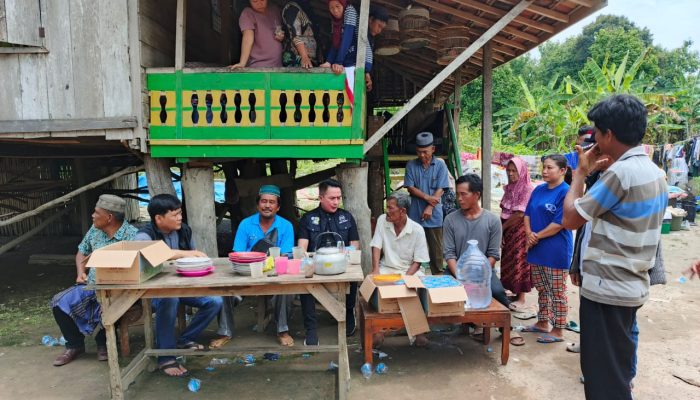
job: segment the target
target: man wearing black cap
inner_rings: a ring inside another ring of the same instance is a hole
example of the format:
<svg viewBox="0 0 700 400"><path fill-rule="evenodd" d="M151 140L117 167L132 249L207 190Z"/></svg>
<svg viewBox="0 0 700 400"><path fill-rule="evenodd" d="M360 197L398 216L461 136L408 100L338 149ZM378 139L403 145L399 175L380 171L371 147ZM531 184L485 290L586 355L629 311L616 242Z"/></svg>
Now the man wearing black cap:
<svg viewBox="0 0 700 400"><path fill-rule="evenodd" d="M53 366L61 366L69 363L85 351L84 336L92 334L101 324L101 310L94 290L84 290L85 283L95 283L94 270L86 271L86 262L91 253L98 249L117 242L133 240L138 230L124 220L125 201L117 196L104 194L100 196L95 207L92 217L93 224L79 245L75 260L77 270L76 285L64 290L53 297L51 304L53 315L66 341L66 350L54 360ZM106 336L104 330L101 326L95 337L97 348L97 359L102 362L107 360Z"/></svg>
<svg viewBox="0 0 700 400"><path fill-rule="evenodd" d="M412 198L408 216L424 228L429 251L431 271L433 275L442 274L444 269L443 256L443 237L442 233L443 219L443 211L441 201L441 197L445 189L449 187L447 166L442 159L434 157L435 147L433 143L433 135L429 132L422 132L416 136L416 151L418 158L407 163L405 172L404 185L408 190Z"/></svg>
<svg viewBox="0 0 700 400"><path fill-rule="evenodd" d="M576 146L584 146L588 143L595 143L595 140L593 138L594 128L591 126L581 126L578 131L578 136L576 142ZM574 151L563 155L566 157L568 164L571 167L572 171L578 168L578 152Z"/></svg>

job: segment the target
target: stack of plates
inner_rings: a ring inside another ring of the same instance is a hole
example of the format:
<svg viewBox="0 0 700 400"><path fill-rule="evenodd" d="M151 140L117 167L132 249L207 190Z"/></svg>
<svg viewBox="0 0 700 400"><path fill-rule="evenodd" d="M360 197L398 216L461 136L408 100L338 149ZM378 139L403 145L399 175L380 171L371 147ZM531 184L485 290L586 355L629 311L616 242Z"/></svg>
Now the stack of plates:
<svg viewBox="0 0 700 400"><path fill-rule="evenodd" d="M202 276L211 273L214 269L211 259L206 257L190 257L178 259L175 263L176 271L183 276Z"/></svg>
<svg viewBox="0 0 700 400"><path fill-rule="evenodd" d="M229 254L229 259L232 265L233 272L242 275L251 276L250 264L257 262L264 262L266 258L266 254L261 252L233 252Z"/></svg>

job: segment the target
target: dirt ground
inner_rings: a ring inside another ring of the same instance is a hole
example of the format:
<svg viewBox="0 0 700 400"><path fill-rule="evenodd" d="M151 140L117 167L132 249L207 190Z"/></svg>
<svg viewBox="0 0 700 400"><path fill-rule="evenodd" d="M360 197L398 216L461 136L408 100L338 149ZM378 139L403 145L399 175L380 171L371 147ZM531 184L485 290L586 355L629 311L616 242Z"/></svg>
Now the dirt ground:
<svg viewBox="0 0 700 400"><path fill-rule="evenodd" d="M527 345L520 347L511 346L509 363L502 367L499 362L500 338L496 333L489 348L461 334L442 330L430 333L431 345L427 350L410 347L405 336L388 337L382 349L389 356L383 359L389 369L388 373L365 380L359 371L362 363L358 335L350 339L351 399L409 399L451 396L468 399L583 399L578 355L566 352L564 343L544 345L536 343L534 334L524 334ZM50 364L61 351L60 347L46 347L41 344L42 335L61 336L49 312L48 302L52 295L74 281L74 267L69 265L28 265L30 253L73 253L79 238L37 239L2 257L0 267L4 272L0 277L0 399L109 399L107 364L95 361L94 342L87 338L88 353L67 366L56 368ZM634 393L635 399L700 399L700 388L683 382L673 374L700 382L700 281L679 282L680 272L688 266L692 259L700 257L700 227L691 227L691 231L674 232L663 236L668 285L652 287L650 301L637 313L640 330L639 364ZM238 364L219 366L212 372L204 370L212 356L187 358L186 365L202 383L201 391L195 394L187 391L187 380L166 377L158 373L143 373L127 392L128 399L227 399L231 398L332 399L335 392L335 373L327 371L331 356L313 354L309 357L296 356L273 362L263 361L249 368ZM237 310L235 343L276 344L272 334L253 333L253 299L249 298ZM321 342L325 345L334 341L335 329L327 313L320 312ZM300 311L297 307L291 326L298 346L303 345ZM570 303L570 320L578 321L578 292L570 287L568 291ZM134 327L131 332L132 352L137 352L143 339L140 329ZM578 341L577 333L566 332L566 342ZM212 324L202 340L207 341L214 333ZM531 293L527 299L530 304L536 304L536 293ZM514 326L532 322L513 319Z"/></svg>

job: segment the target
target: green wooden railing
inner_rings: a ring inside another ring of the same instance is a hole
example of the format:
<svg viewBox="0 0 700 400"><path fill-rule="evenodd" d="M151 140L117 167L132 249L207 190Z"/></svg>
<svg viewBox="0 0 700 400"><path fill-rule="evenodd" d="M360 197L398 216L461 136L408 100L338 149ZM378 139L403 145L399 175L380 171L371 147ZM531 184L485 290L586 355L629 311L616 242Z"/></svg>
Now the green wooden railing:
<svg viewBox="0 0 700 400"><path fill-rule="evenodd" d="M233 72L224 69L207 69L176 71L172 69L152 69L147 72L147 85L150 103L149 136L151 156L156 157L202 158L362 158L364 138L364 72L360 69L355 74L363 79L356 80L354 104L350 104L344 76L320 71L309 72L289 69L252 70Z"/></svg>

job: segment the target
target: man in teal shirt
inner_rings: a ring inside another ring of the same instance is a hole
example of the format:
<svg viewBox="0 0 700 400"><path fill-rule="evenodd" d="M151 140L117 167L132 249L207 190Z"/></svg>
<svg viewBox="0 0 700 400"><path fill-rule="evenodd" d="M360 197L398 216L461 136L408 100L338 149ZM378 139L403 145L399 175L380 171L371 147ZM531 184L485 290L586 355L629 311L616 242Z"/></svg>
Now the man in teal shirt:
<svg viewBox="0 0 700 400"><path fill-rule="evenodd" d="M416 151L418 158L408 162L406 166L404 185L410 193L412 199L408 214L409 218L418 223L424 228L430 256L430 267L433 275L441 275L444 269L443 256L443 237L442 233L443 219L443 210L441 202L441 197L445 189L449 187L447 166L443 160L434 156L435 148L433 141L433 135L429 132L422 132L416 136Z"/></svg>

